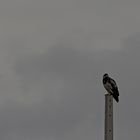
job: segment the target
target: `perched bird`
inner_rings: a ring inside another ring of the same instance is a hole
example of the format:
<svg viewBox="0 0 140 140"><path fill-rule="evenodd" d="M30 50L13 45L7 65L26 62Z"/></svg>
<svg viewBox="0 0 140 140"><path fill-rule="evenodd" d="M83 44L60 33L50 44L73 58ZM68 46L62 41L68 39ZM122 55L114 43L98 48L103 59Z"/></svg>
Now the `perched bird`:
<svg viewBox="0 0 140 140"><path fill-rule="evenodd" d="M103 76L103 84L108 93L113 96L113 98L117 101L115 102L119 102L119 93L117 85L115 81L111 78L109 76L106 72Z"/></svg>

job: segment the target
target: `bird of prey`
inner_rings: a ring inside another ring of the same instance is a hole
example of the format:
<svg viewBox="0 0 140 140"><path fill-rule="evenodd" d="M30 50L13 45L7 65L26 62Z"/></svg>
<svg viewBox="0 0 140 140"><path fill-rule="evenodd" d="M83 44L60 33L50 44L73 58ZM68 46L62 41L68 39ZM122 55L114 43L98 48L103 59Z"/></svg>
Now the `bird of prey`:
<svg viewBox="0 0 140 140"><path fill-rule="evenodd" d="M109 76L106 72L103 76L103 84L108 93L108 94L112 95L115 100L117 101L115 102L119 102L119 93L117 85L115 81L111 78Z"/></svg>

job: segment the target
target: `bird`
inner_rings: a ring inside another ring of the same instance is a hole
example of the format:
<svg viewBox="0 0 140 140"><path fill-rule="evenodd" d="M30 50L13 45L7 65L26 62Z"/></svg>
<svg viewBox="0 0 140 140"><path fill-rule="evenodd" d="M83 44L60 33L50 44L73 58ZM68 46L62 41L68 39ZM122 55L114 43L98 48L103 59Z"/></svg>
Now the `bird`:
<svg viewBox="0 0 140 140"><path fill-rule="evenodd" d="M112 95L113 97L116 101L117 102L119 102L119 91L116 83L115 80L114 80L110 77L109 76L106 72L103 76L103 84L105 89L107 90L108 94Z"/></svg>

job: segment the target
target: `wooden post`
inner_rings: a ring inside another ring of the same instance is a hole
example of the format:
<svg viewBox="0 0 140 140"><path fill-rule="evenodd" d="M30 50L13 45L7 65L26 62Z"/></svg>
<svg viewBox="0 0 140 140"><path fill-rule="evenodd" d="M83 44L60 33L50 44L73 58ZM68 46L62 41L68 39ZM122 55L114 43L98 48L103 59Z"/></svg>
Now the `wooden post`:
<svg viewBox="0 0 140 140"><path fill-rule="evenodd" d="M103 139L108 140L113 140L113 99L112 95L106 94L105 95L105 138Z"/></svg>

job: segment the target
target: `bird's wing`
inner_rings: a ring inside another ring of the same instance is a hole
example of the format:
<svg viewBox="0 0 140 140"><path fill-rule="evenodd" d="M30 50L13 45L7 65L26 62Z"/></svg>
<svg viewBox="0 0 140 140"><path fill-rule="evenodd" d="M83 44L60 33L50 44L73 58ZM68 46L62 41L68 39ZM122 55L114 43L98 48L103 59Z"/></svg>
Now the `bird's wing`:
<svg viewBox="0 0 140 140"><path fill-rule="evenodd" d="M116 82L112 79L110 79L111 87L112 85L112 89L119 97L119 93L118 88Z"/></svg>
<svg viewBox="0 0 140 140"><path fill-rule="evenodd" d="M110 82L112 87L114 88L118 88L116 82L112 79L110 77Z"/></svg>

